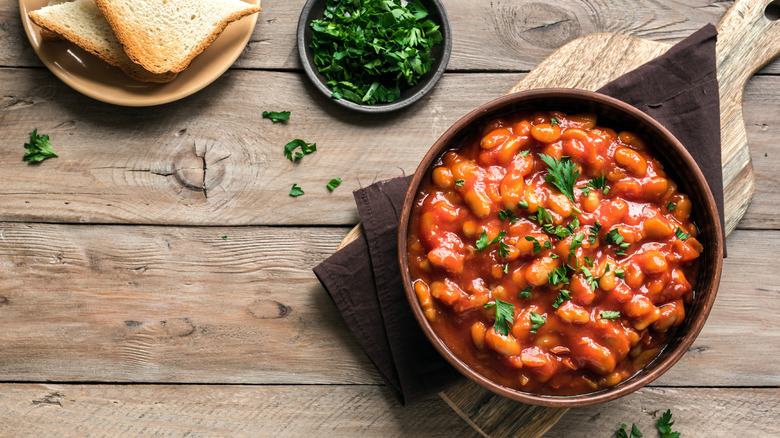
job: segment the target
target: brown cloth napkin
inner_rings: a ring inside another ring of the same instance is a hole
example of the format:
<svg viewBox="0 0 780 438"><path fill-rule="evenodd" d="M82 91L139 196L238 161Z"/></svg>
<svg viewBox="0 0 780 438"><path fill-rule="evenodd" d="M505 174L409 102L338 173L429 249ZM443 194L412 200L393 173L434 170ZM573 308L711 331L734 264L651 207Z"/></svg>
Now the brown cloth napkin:
<svg viewBox="0 0 780 438"><path fill-rule="evenodd" d="M401 208L411 177L403 177L377 183L356 191L354 195L366 233L313 269L315 273L391 391L403 405L422 399L446 388L463 377L443 359L424 336L407 303L399 270L397 252L397 227ZM721 161L720 154L719 101L715 57L716 30L714 26L708 25L673 47L664 55L615 80L598 91L625 101L648 113L665 126L683 143L700 165L716 198L723 222ZM687 126L696 126L696 130L686 130Z"/></svg>

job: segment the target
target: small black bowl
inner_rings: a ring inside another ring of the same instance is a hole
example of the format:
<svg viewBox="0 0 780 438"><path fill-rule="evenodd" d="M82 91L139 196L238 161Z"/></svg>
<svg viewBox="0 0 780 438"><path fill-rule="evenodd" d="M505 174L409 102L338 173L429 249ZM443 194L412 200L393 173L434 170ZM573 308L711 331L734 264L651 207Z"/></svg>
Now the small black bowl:
<svg viewBox="0 0 780 438"><path fill-rule="evenodd" d="M428 9L429 17L436 23L440 25L443 41L431 49L430 56L434 59L430 71L423 76L416 85L402 91L400 98L390 103L386 103L370 105L362 105L343 98L339 99L331 99L332 89L326 85L327 80L318 70L313 61L313 51L310 46L313 32L310 25L312 20L322 18L326 4L326 0L308 0L301 12L297 30L297 40L299 56L302 64L307 75L318 90L336 103L347 108L364 113L381 113L394 111L405 107L417 101L430 91L442 76L448 63L452 45L452 35L449 21L445 8L440 0L419 0Z"/></svg>

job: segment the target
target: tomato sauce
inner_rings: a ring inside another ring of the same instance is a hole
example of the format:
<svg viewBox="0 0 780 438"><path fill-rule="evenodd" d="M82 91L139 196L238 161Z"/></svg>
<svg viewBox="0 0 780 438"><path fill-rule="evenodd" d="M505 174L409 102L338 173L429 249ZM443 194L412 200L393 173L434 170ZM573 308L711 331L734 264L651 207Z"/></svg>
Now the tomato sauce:
<svg viewBox="0 0 780 438"><path fill-rule="evenodd" d="M693 300L696 260L702 250L691 216L691 202L668 177L643 140L634 133L597 126L595 114L568 115L560 112L526 112L492 120L455 149L444 152L420 187L412 212L407 248L414 289L428 321L449 349L475 371L504 386L538 394L575 395L612 387L638 372L661 352L669 330L683 322L686 304Z"/></svg>

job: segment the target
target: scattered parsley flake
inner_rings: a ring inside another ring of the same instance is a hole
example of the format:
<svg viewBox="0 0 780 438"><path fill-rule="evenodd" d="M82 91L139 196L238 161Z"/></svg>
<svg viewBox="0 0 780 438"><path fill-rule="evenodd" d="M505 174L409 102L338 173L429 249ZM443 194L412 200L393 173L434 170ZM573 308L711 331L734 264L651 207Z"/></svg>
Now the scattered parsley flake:
<svg viewBox="0 0 780 438"><path fill-rule="evenodd" d="M329 191L332 192L342 183L342 179L337 177L332 179L328 182L326 186Z"/></svg>
<svg viewBox="0 0 780 438"><path fill-rule="evenodd" d="M459 187L463 186L465 182L465 180L461 179L457 179L454 184Z"/></svg>
<svg viewBox="0 0 780 438"><path fill-rule="evenodd" d="M533 255L537 254L537 253L541 252L542 248L541 245L537 239L532 236L524 236L525 240L528 241L533 242Z"/></svg>
<svg viewBox="0 0 780 438"><path fill-rule="evenodd" d="M555 301L552 305L553 308L557 309L563 302L567 300L571 300L570 291L562 289L561 289Z"/></svg>
<svg viewBox="0 0 780 438"><path fill-rule="evenodd" d="M500 210L498 214L498 218L501 220L510 219L510 222L515 223L513 222L517 222L519 219L511 209L508 209L504 210Z"/></svg>
<svg viewBox="0 0 780 438"><path fill-rule="evenodd" d="M263 111L262 118L270 119L273 123L277 123L289 120L291 112L289 111L282 111L278 112L274 111Z"/></svg>
<svg viewBox="0 0 780 438"><path fill-rule="evenodd" d="M679 240L685 240L691 237L690 235L685 233L679 226L676 230L675 233Z"/></svg>
<svg viewBox="0 0 780 438"><path fill-rule="evenodd" d="M626 429L627 425L623 423L620 429L616 431L615 436L617 438L642 438L643 434L639 430L636 425L632 423L631 431L627 433Z"/></svg>
<svg viewBox="0 0 780 438"><path fill-rule="evenodd" d="M670 211L672 211L676 208L676 204L672 202L669 202L667 205L667 209Z"/></svg>
<svg viewBox="0 0 780 438"><path fill-rule="evenodd" d="M665 411L657 422L657 426L658 430L661 435L661 438L680 438L680 432L673 432L670 428L674 425L674 421L672 421L672 415L670 410Z"/></svg>
<svg viewBox="0 0 780 438"><path fill-rule="evenodd" d="M576 271L568 265L564 264L563 266L553 269L548 275L548 281L551 285L556 286L560 284L569 284L570 282L568 277L570 273L574 273Z"/></svg>
<svg viewBox="0 0 780 438"><path fill-rule="evenodd" d="M585 263L590 267L593 267L594 265L593 259L591 257L587 256L585 256L584 259Z"/></svg>
<svg viewBox="0 0 780 438"><path fill-rule="evenodd" d="M226 240L229 238L225 235L224 235L220 237L224 240Z"/></svg>
<svg viewBox="0 0 780 438"><path fill-rule="evenodd" d="M595 244L596 240L597 240L598 234L602 226L599 222L595 221L593 226L589 226L589 230L591 233L588 237L588 241L591 245Z"/></svg>
<svg viewBox="0 0 780 438"><path fill-rule="evenodd" d="M559 189L571 202L575 202L573 190L577 179L580 175L580 171L576 169L575 163L570 160L560 160L545 154L539 154L539 156L548 166L548 175L545 175L545 180Z"/></svg>
<svg viewBox="0 0 780 438"><path fill-rule="evenodd" d="M40 162L46 159L59 156L54 152L50 141L49 136L45 134L41 135L37 135L37 128L29 133L30 137L29 143L25 143L24 146L27 150L23 157L23 161L32 162Z"/></svg>
<svg viewBox="0 0 780 438"><path fill-rule="evenodd" d="M301 187L294 183L290 191L289 195L293 197L297 197L305 194Z"/></svg>
<svg viewBox="0 0 780 438"><path fill-rule="evenodd" d="M518 202L518 208L524 209L528 209L529 207L528 201L522 200Z"/></svg>
<svg viewBox="0 0 780 438"><path fill-rule="evenodd" d="M492 240L488 239L486 231L483 229L481 234L479 238L476 242L476 251L482 251L487 247L493 244L497 243L506 235L506 231L502 231Z"/></svg>
<svg viewBox="0 0 780 438"><path fill-rule="evenodd" d="M494 307L496 308L494 328L497 332L505 336L509 333L510 328L513 323L514 313L514 305L496 298L494 303L490 303L483 305L487 309Z"/></svg>
<svg viewBox="0 0 780 438"><path fill-rule="evenodd" d="M615 255L621 255L625 256L627 248L630 246L628 242L624 242L624 237L620 233L618 228L613 228L605 237L606 242L616 245L618 248Z"/></svg>
<svg viewBox="0 0 780 438"><path fill-rule="evenodd" d="M530 311L530 318L529 318L532 324L532 328L530 329L530 333L537 333L537 329L541 327L541 325L545 324L547 319L543 316L532 311L531 313Z"/></svg>
<svg viewBox="0 0 780 438"><path fill-rule="evenodd" d="M602 277L596 278L594 277L590 270L586 267L582 266L581 269L582 272L585 277L585 279L588 284L594 291L598 288L599 284L599 279Z"/></svg>
<svg viewBox="0 0 780 438"><path fill-rule="evenodd" d="M550 122L551 126L555 126L556 124L560 125L560 123L557 118L552 117L550 120Z"/></svg>
<svg viewBox="0 0 780 438"><path fill-rule="evenodd" d="M524 157L528 156L530 154L530 150L526 150L524 151L520 151L522 152L518 153L519 156Z"/></svg>
<svg viewBox="0 0 780 438"><path fill-rule="evenodd" d="M584 237L584 233L576 233L570 244L569 259L570 259L575 256L576 256L576 249L582 244Z"/></svg>
<svg viewBox="0 0 780 438"><path fill-rule="evenodd" d="M531 296L530 292L532 289L532 287L531 286L527 286L521 291L517 294L517 297L520 298L531 298Z"/></svg>
<svg viewBox="0 0 780 438"><path fill-rule="evenodd" d="M305 155L311 154L316 151L316 143L311 144L307 143L303 140L299 139L295 139L288 143L284 147L284 154L290 161L294 161L301 158ZM302 151L295 151L298 147Z"/></svg>
<svg viewBox="0 0 780 438"><path fill-rule="evenodd" d="M614 320L620 317L620 312L618 311L605 311L600 313L600 318L610 320Z"/></svg>
<svg viewBox="0 0 780 438"><path fill-rule="evenodd" d="M509 256L509 246L505 243L502 241L499 242L498 256L504 258Z"/></svg>
<svg viewBox="0 0 780 438"><path fill-rule="evenodd" d="M622 268L616 268L614 272L615 276L621 278L621 279L625 279L625 270Z"/></svg>
<svg viewBox="0 0 780 438"><path fill-rule="evenodd" d="M509 263L507 263L504 265L503 272L506 274L508 274L509 267Z"/></svg>

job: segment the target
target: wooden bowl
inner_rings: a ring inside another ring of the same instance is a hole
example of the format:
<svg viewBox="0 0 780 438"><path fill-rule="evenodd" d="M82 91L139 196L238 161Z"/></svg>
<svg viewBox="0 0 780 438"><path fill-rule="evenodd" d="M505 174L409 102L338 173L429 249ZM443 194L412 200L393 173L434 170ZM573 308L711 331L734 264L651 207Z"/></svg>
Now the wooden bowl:
<svg viewBox="0 0 780 438"><path fill-rule="evenodd" d="M593 92L570 89L539 89L505 96L485 104L459 120L440 137L425 156L414 175L403 205L398 234L399 259L406 295L415 316L425 334L439 352L462 374L491 391L521 402L554 407L574 407L602 403L630 393L648 384L663 374L684 355L701 330L712 307L720 281L724 245L721 226L715 202L703 174L691 156L678 140L658 122L632 106L613 98ZM686 308L686 318L671 336L667 345L657 357L640 372L614 387L587 394L571 396L536 395L500 385L477 373L453 354L433 330L425 317L412 286L407 253L407 240L411 210L423 179L429 177L432 164L444 151L457 146L484 121L503 115L529 109L536 110L557 110L569 113L591 112L598 115L600 125L618 130L629 129L644 137L656 157L662 162L667 173L689 197L692 203L692 217L700 231L698 238L705 248L700 257L698 277L694 280L695 299Z"/></svg>
<svg viewBox="0 0 780 438"><path fill-rule="evenodd" d="M384 113L394 111L408 106L419 100L432 89L444 73L450 56L452 45L452 34L448 17L444 6L440 0L421 0L422 4L427 8L430 19L439 24L443 41L432 48L430 55L434 60L429 71L421 78L415 86L403 90L400 98L392 102L370 105L364 105L353 102L345 98L337 99L331 98L332 90L327 84L328 80L319 72L313 61L314 53L310 45L313 33L310 24L313 20L322 18L326 4L326 0L308 0L301 13L298 24L297 37L298 53L305 72L316 88L331 100L344 107L363 113Z"/></svg>

